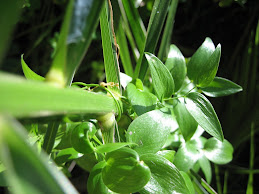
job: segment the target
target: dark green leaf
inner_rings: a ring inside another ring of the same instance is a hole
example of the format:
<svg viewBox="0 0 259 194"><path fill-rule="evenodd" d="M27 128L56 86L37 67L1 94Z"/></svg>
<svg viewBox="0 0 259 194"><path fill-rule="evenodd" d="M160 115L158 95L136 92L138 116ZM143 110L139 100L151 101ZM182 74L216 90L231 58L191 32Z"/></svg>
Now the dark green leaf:
<svg viewBox="0 0 259 194"><path fill-rule="evenodd" d="M59 152L56 157L55 160L56 163L58 164L62 164L62 163L70 161L78 158L84 155L80 153L79 153L75 150L72 148L68 148L64 149L60 151Z"/></svg>
<svg viewBox="0 0 259 194"><path fill-rule="evenodd" d="M145 53L146 58L148 62L151 71L152 83L154 88L157 96L159 99L160 100L171 97L171 96L174 92L174 81L172 76L168 69L166 67L157 57L150 53Z"/></svg>
<svg viewBox="0 0 259 194"><path fill-rule="evenodd" d="M80 166L83 169L88 172L90 172L92 169L98 162L96 158L95 153L90 153L92 154L85 154L81 157L77 159L76 160L76 164Z"/></svg>
<svg viewBox="0 0 259 194"><path fill-rule="evenodd" d="M178 103L174 106L173 110L176 117L176 119L182 134L185 140L186 141L190 140L195 132L198 126L198 124L196 121L188 111L186 108L184 103L180 101L178 101Z"/></svg>
<svg viewBox="0 0 259 194"><path fill-rule="evenodd" d="M214 79L208 86L201 88L202 92L206 95L210 97L217 97L230 95L241 91L243 90L242 87L229 80L225 79L226 78L215 77Z"/></svg>
<svg viewBox="0 0 259 194"><path fill-rule="evenodd" d="M134 78L138 78L142 80L142 82L144 78L148 68L148 64L146 60L144 58L143 60L144 52L147 52L154 53L157 45L157 43L160 37L160 34L164 25L164 23L167 13L168 8L170 4L171 0L166 1L162 0L155 0L150 18L148 26L147 39L146 37L145 47L140 52L140 56L136 66L134 74Z"/></svg>
<svg viewBox="0 0 259 194"><path fill-rule="evenodd" d="M181 52L175 45L171 45L170 48L168 55L168 57L165 64L168 69L172 75L172 78L173 76L175 86L174 91L177 92L181 87L184 82L184 80L186 76L187 70L186 66L185 59Z"/></svg>
<svg viewBox="0 0 259 194"><path fill-rule="evenodd" d="M200 161L198 161L203 172L205 176L206 180L209 184L211 183L212 175L212 171L210 163L208 159L204 156L203 156L198 160Z"/></svg>
<svg viewBox="0 0 259 194"><path fill-rule="evenodd" d="M149 180L151 176L150 168L142 161L140 161L137 152L129 148L124 148L111 152L106 155L106 165L102 171L102 177L105 184L109 189L115 192L122 193L131 193L136 192L143 188Z"/></svg>
<svg viewBox="0 0 259 194"><path fill-rule="evenodd" d="M21 61L23 72L26 78L29 79L33 80L44 81L45 79L45 78L37 74L30 69L25 62L23 58L23 54L21 57Z"/></svg>
<svg viewBox="0 0 259 194"><path fill-rule="evenodd" d="M188 194L189 192L185 184L185 182L178 169L170 162L166 159L160 156L153 154L144 154L146 155L142 155L140 159L144 161L149 167L151 171L151 178L150 180L144 187L140 192L142 194L158 194L175 193Z"/></svg>
<svg viewBox="0 0 259 194"><path fill-rule="evenodd" d="M8 117L4 117L0 116L0 157L6 168L6 180L11 187L13 193L67 193L71 194L74 193L78 193L72 185L64 175L58 171L56 166L52 163L49 162L49 157L43 153L40 155L26 142L27 134L25 134L25 130L19 123L12 119Z"/></svg>
<svg viewBox="0 0 259 194"><path fill-rule="evenodd" d="M133 108L137 115L141 115L145 113L155 109L157 102L157 97L151 93L139 90L136 87L133 83L129 83L127 86L126 90L126 94Z"/></svg>
<svg viewBox="0 0 259 194"><path fill-rule="evenodd" d="M107 162L103 161L95 165L93 169L92 169L88 178L87 185L87 190L89 194L111 194L115 192L110 191L106 185L104 183L102 177L102 169L105 167L106 163Z"/></svg>
<svg viewBox="0 0 259 194"><path fill-rule="evenodd" d="M234 151L232 146L228 141L224 139L223 143L215 138L209 138L205 144L204 149L204 153L207 158L211 161L217 164L224 164L228 163L232 160L233 156L233 151Z"/></svg>
<svg viewBox="0 0 259 194"><path fill-rule="evenodd" d="M133 145L133 143L119 142L115 143L110 143L98 146L99 147L96 147L95 151L98 153L106 153L114 151L121 148L129 145Z"/></svg>
<svg viewBox="0 0 259 194"><path fill-rule="evenodd" d="M187 69L188 76L196 85L201 86L203 87L208 85L214 78L216 74L218 68L221 52L221 48L220 44L217 46L216 51L214 45L211 39L210 38L206 38L202 45L199 48L194 54L191 58L188 64Z"/></svg>
<svg viewBox="0 0 259 194"><path fill-rule="evenodd" d="M101 113L116 112L116 106L114 102L114 99L105 95L84 91L77 88L68 88L64 89L55 87L46 83L27 80L21 77L8 74L0 72L0 89L1 93L0 98L0 112L5 112L17 116L22 117L31 115L34 116L47 116L47 115L71 113L72 114Z"/></svg>
<svg viewBox="0 0 259 194"><path fill-rule="evenodd" d="M192 92L187 95L186 102L186 107L189 112L203 129L211 135L215 137L221 141L223 141L224 138L221 126L213 107L207 98L201 94L196 92Z"/></svg>
<svg viewBox="0 0 259 194"><path fill-rule="evenodd" d="M189 176L186 172L182 171L180 171L181 174L184 179L186 185L190 193L191 194L195 194L195 192L193 184L190 177Z"/></svg>
<svg viewBox="0 0 259 194"><path fill-rule="evenodd" d="M160 110L154 110L149 112L148 112L136 118L130 125L127 131L126 136L127 142L132 142L137 144L140 145L134 149L140 154L149 153L155 153L160 150L165 143L170 132L173 126L173 118L170 113L163 112Z"/></svg>
<svg viewBox="0 0 259 194"><path fill-rule="evenodd" d="M184 143L183 142L180 148L178 150L176 154L173 162L177 168L181 171L185 171L186 173L190 168L194 167L193 166L197 161L200 157L200 153L195 141L196 140L192 140Z"/></svg>

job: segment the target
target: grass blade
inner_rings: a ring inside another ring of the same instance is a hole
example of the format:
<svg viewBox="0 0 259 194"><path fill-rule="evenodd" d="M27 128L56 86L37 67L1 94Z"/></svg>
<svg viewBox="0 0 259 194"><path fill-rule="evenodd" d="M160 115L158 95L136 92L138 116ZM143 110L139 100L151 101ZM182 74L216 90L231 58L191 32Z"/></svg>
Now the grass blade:
<svg viewBox="0 0 259 194"><path fill-rule="evenodd" d="M102 114L110 112L116 113L117 109L113 98L104 95L91 92L84 91L77 88L58 88L45 83L27 80L21 77L8 74L4 73L0 73L0 89L1 93L0 98L0 112L7 113L20 117L33 116L31 117L40 116L44 116L56 114L68 114L66 113L75 114Z"/></svg>
<svg viewBox="0 0 259 194"><path fill-rule="evenodd" d="M26 141L27 137L25 130L18 122L11 118L0 115L0 157L7 169L5 178L12 189L12 193L22 193L20 194L33 193L37 194L40 193L67 193L71 194L78 193L72 185L64 175L58 171L56 165L55 167L53 163L49 163L48 157L44 154L39 155Z"/></svg>
<svg viewBox="0 0 259 194"><path fill-rule="evenodd" d="M167 13L168 7L170 4L171 0L166 1L160 0L156 0L154 4L153 8L149 22L147 36L145 44L145 48L141 50L140 57L137 64L134 74L134 78L138 78L142 80L144 79L148 66L147 60L143 59L144 52L147 52L154 53L157 43L159 39L160 35L165 19Z"/></svg>
<svg viewBox="0 0 259 194"><path fill-rule="evenodd" d="M110 9L108 5L108 3L107 2L102 10L100 18L101 34L102 38L103 52L105 66L106 80L107 84L109 82L119 83L120 85L119 72L119 67L117 57L117 51L114 39L112 29L113 31L113 22L110 13ZM119 92L119 89L116 87L109 88L114 91Z"/></svg>

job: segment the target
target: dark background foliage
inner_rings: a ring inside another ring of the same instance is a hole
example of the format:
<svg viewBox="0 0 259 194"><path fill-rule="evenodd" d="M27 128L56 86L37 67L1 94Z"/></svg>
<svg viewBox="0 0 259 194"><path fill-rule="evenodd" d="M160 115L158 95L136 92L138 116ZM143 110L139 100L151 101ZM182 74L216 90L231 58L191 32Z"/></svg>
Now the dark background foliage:
<svg viewBox="0 0 259 194"><path fill-rule="evenodd" d="M183 0L179 2L175 20L174 31L172 37L172 43L177 45L186 57L190 57L197 48L199 47L206 37L210 37L215 44L221 43L222 47L222 56L217 76L224 77L237 83L243 87L243 92L230 97L222 97L215 100L211 99L221 122L225 136L235 147L234 158L232 162L228 165L220 167L221 182L223 179L226 170L229 172L228 189L232 193L245 193L247 185L248 174L242 174L236 170L242 168L249 169L250 145L250 137L251 125L255 129L255 164L254 169L259 169L258 144L259 140L258 129L259 110L257 101L259 88L258 79L258 44L259 34L256 38L256 29L259 19L259 0L238 1L226 0ZM66 5L66 0L50 0L46 1L32 0L26 0L20 18L13 33L4 61L0 65L1 70L18 74L22 74L20 62L20 56L24 53L25 60L30 67L40 75L45 76L51 62L60 26ZM92 43L83 62L76 75L75 80L79 80L88 83L98 83L104 79L104 69L103 65L101 41L99 28L97 30ZM145 0L139 10L141 16L146 26L147 25L152 7L153 0ZM79 190L84 190L86 182L85 175L80 174L81 170L73 172L78 175L75 177L74 182ZM259 191L259 186L255 183L259 181L258 174L254 174L254 185L255 193ZM216 188L214 177L212 186ZM84 181L78 181L83 176Z"/></svg>

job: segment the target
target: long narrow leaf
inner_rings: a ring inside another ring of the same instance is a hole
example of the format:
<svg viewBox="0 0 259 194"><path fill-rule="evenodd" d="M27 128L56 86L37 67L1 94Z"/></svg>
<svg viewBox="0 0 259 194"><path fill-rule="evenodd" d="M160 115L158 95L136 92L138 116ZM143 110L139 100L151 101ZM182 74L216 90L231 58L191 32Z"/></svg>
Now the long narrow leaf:
<svg viewBox="0 0 259 194"><path fill-rule="evenodd" d="M156 0L154 4L153 8L149 22L147 36L145 44L145 48L141 51L139 59L135 70L134 75L135 78L139 78L142 80L144 79L148 66L147 60L143 59L144 52L147 52L154 53L157 43L159 39L162 28L163 27L169 5L170 5L171 0L163 1L165 0Z"/></svg>
<svg viewBox="0 0 259 194"><path fill-rule="evenodd" d="M44 154L39 155L26 141L27 137L23 128L18 122L13 119L6 117L0 115L0 157L7 169L5 178L11 187L12 193L18 193L22 194L33 193L37 194L40 193L67 193L71 194L78 193L72 185L64 175L57 170L57 167L50 163L48 157Z"/></svg>
<svg viewBox="0 0 259 194"><path fill-rule="evenodd" d="M120 85L119 72L119 67L117 57L116 48L117 46L114 41L112 29L113 27L110 20L111 20L110 15L110 10L107 2L106 4L102 10L100 18L101 34L102 38L103 52L105 66L106 80L107 84L109 82L119 83ZM119 92L119 88L115 87L110 88L114 91L115 91Z"/></svg>
<svg viewBox="0 0 259 194"><path fill-rule="evenodd" d="M68 113L75 114L88 114L95 113L99 114L111 112L116 112L116 106L113 99L105 95L85 91L75 88L70 88L64 89L55 87L45 83L27 80L21 77L8 74L4 73L0 73L0 89L1 93L0 98L0 112L12 114L12 115L21 117L28 116L44 116L54 114L64 114Z"/></svg>

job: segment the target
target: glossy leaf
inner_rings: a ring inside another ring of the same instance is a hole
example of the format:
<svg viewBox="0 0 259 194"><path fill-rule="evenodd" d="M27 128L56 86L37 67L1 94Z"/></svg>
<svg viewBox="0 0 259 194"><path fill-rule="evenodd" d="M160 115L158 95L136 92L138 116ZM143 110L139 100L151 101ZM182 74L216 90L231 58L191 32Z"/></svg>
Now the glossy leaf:
<svg viewBox="0 0 259 194"><path fill-rule="evenodd" d="M68 180L62 173L58 171L56 166L52 163L49 162L49 158L43 152L40 156L26 141L27 136L26 131L19 123L11 118L2 116L0 114L0 139L1 137L0 146L0 157L6 168L6 180L11 187L13 193L69 193L78 193L71 184Z"/></svg>
<svg viewBox="0 0 259 194"><path fill-rule="evenodd" d="M199 158L199 161L198 161L203 173L204 173L206 180L210 185L212 178L212 171L210 162L205 156L201 156L203 157Z"/></svg>
<svg viewBox="0 0 259 194"><path fill-rule="evenodd" d="M185 140L186 141L190 140L194 134L198 126L198 124L196 121L188 111L186 108L184 103L180 101L178 101L176 105L175 105L173 109L176 117L176 119L182 134Z"/></svg>
<svg viewBox="0 0 259 194"><path fill-rule="evenodd" d="M200 88L205 95L211 97L218 97L230 95L241 91L243 90L242 87L229 80L225 79L226 78L215 77L213 81L207 86L202 88Z"/></svg>
<svg viewBox="0 0 259 194"><path fill-rule="evenodd" d="M221 47L222 46L218 45L216 51L214 45L211 39L210 38L206 38L202 45L199 48L194 54L191 58L188 64L187 69L188 76L196 85L201 86L205 86L209 84L214 78L216 74L219 63L220 56L221 52Z"/></svg>
<svg viewBox="0 0 259 194"><path fill-rule="evenodd" d="M29 79L33 80L44 81L45 79L45 78L37 74L30 69L25 62L23 58L23 54L21 57L21 61L23 72L26 78Z"/></svg>
<svg viewBox="0 0 259 194"><path fill-rule="evenodd" d="M90 172L93 168L98 162L96 158L96 157L95 153L90 153L92 154L84 154L82 157L78 158L75 160L77 165L79 166L83 169L88 172Z"/></svg>
<svg viewBox="0 0 259 194"><path fill-rule="evenodd" d="M95 151L98 153L106 153L114 151L121 148L129 145L133 145L132 143L122 142L119 142L115 143L109 143L101 145L97 147L96 147Z"/></svg>
<svg viewBox="0 0 259 194"><path fill-rule="evenodd" d="M188 194L189 192L185 184L185 182L178 169L170 162L166 159L160 156L153 154L143 154L140 159L144 161L149 167L151 171L151 178L150 180L144 187L140 192L142 194L148 194L167 193L175 193Z"/></svg>
<svg viewBox="0 0 259 194"><path fill-rule="evenodd" d="M210 138L205 144L204 149L205 150L203 150L206 157L211 161L217 164L224 164L228 163L232 160L233 156L233 151L234 151L232 146L228 141L224 139L223 143L215 138Z"/></svg>
<svg viewBox="0 0 259 194"><path fill-rule="evenodd" d="M157 97L151 93L139 90L136 87L133 83L129 83L127 86L126 90L126 94L133 108L137 115L141 115L145 113L155 109L157 102Z"/></svg>
<svg viewBox="0 0 259 194"><path fill-rule="evenodd" d="M1 92L0 99L0 112L8 113L18 117L33 116L44 116L56 114L61 114L72 113L70 114L103 113L112 112L117 110L114 99L105 95L85 91L75 88L66 88L64 89L55 87L46 83L27 80L21 77L5 73L0 73L0 88Z"/></svg>
<svg viewBox="0 0 259 194"><path fill-rule="evenodd" d="M170 48L168 55L168 57L165 64L168 69L172 75L172 78L173 76L175 86L174 91L177 92L181 87L184 82L185 76L186 78L187 70L185 60L185 59L181 52L175 45L171 45Z"/></svg>
<svg viewBox="0 0 259 194"><path fill-rule="evenodd" d="M87 181L87 190L89 194L98 194L96 193L105 194L110 194L115 192L110 191L106 185L104 183L102 177L102 169L105 167L106 163L107 162L103 161L95 165L91 171Z"/></svg>
<svg viewBox="0 0 259 194"><path fill-rule="evenodd" d="M195 140L191 140L191 141L186 142L181 145L176 154L174 160L174 164L180 171L184 171L186 172L193 167L193 165L197 162L201 155L196 144Z"/></svg>
<svg viewBox="0 0 259 194"><path fill-rule="evenodd" d="M155 153L161 149L165 143L173 125L172 119L173 119L170 113L169 114L160 110L155 110L148 112L138 117L130 124L128 129L126 135L127 142L132 142L138 144L138 146L134 149L140 154L151 153Z"/></svg>
<svg viewBox="0 0 259 194"><path fill-rule="evenodd" d="M142 161L140 161L137 152L129 148L121 148L121 149L108 153L105 158L106 160L106 165L102 171L102 177L105 184L109 189L115 192L122 193L131 193L136 192L143 188L149 180L151 176L150 170L148 166Z"/></svg>
<svg viewBox="0 0 259 194"><path fill-rule="evenodd" d="M181 174L183 178L188 189L190 193L191 194L195 194L195 190L192 182L191 179L187 173L183 171L180 171Z"/></svg>
<svg viewBox="0 0 259 194"><path fill-rule="evenodd" d="M211 135L215 137L221 141L224 139L222 129L220 123L216 114L213 107L207 98L201 94L196 92L193 92L188 94L186 100L185 98L186 103L186 107L189 112L203 129Z"/></svg>
<svg viewBox="0 0 259 194"><path fill-rule="evenodd" d="M165 158L171 162L174 160L175 152L174 150L160 150L162 151L158 151L156 154Z"/></svg>
<svg viewBox="0 0 259 194"><path fill-rule="evenodd" d="M174 81L172 76L168 69L166 67L157 57L150 53L145 53L146 58L148 62L151 71L152 83L154 88L157 96L159 100L163 100L165 98L169 98L174 92Z"/></svg>
<svg viewBox="0 0 259 194"><path fill-rule="evenodd" d="M71 161L72 160L77 159L82 156L84 155L80 153L75 150L76 149L71 148L67 148L65 149L64 149L58 152L57 157L56 155L55 161L57 164L61 164L65 162Z"/></svg>

